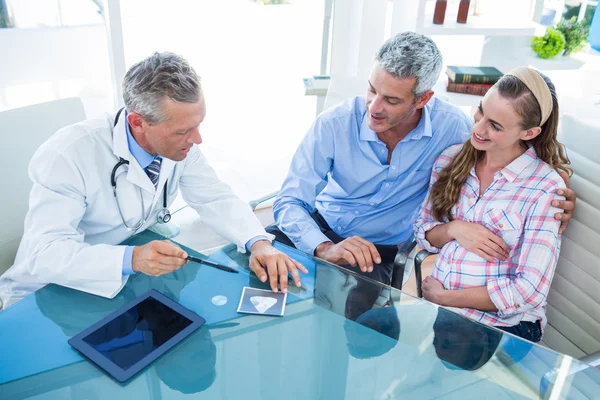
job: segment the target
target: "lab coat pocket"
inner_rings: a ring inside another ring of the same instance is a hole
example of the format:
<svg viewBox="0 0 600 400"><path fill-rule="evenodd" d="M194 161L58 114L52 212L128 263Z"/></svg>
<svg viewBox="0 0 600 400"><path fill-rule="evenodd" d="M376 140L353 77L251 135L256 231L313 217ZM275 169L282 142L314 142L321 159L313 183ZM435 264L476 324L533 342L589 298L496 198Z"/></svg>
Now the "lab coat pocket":
<svg viewBox="0 0 600 400"><path fill-rule="evenodd" d="M484 215L483 222L485 227L493 233L501 238L509 247L514 248L519 241L522 231L524 218L519 212L507 211L497 208L492 208Z"/></svg>

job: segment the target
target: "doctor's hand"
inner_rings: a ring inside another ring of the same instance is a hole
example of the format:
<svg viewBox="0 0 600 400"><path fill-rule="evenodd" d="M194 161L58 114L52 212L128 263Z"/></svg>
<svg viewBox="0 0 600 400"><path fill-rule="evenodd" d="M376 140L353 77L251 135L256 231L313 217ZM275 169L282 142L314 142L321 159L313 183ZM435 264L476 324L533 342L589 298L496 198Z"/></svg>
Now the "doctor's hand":
<svg viewBox="0 0 600 400"><path fill-rule="evenodd" d="M381 263L381 257L374 244L358 236L354 236L346 239L336 244L328 241L320 244L315 250L315 256L332 263L339 265L350 265L354 267L359 266L362 272L372 272L374 265Z"/></svg>
<svg viewBox="0 0 600 400"><path fill-rule="evenodd" d="M252 245L249 267L257 276L262 282L266 282L268 276L273 292L278 292L277 286L278 276L281 287L282 293L287 293L288 283L288 272L291 274L297 287L301 286L300 277L297 270L301 270L304 274L308 273L307 269L301 264L274 248L268 240L260 240Z"/></svg>
<svg viewBox="0 0 600 400"><path fill-rule="evenodd" d="M145 245L135 247L133 251L132 269L136 272L140 272L152 276L158 276L172 272L178 269L182 266L187 263L187 253L172 242L166 240L164 241L154 241L150 242Z"/></svg>

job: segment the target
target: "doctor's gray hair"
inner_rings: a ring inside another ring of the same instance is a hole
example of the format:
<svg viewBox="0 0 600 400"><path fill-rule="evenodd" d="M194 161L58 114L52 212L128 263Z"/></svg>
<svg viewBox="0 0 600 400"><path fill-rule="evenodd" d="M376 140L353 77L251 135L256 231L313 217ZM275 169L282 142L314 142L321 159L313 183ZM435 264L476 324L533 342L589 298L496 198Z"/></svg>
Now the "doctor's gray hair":
<svg viewBox="0 0 600 400"><path fill-rule="evenodd" d="M166 96L177 102L196 103L202 98L202 90L199 77L195 71L183 57L169 52L155 53L149 57L135 64L127 71L123 83L123 98L128 112L138 112L149 124L155 124L163 122L168 118L163 112L163 102Z"/></svg>
<svg viewBox="0 0 600 400"><path fill-rule="evenodd" d="M378 51L375 58L379 65L383 68L390 74L398 78L415 78L416 82L413 91L416 100L433 88L441 72L443 63L442 55L433 41L424 35L412 32L404 32L398 34L386 41Z"/></svg>

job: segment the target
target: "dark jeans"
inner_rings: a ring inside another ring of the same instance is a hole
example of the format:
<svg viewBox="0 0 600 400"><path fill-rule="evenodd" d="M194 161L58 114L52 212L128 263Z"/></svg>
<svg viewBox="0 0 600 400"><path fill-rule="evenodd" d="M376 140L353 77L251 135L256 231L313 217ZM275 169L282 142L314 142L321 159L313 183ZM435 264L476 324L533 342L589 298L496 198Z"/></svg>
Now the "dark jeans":
<svg viewBox="0 0 600 400"><path fill-rule="evenodd" d="M515 326L509 327L497 327L497 328L509 333L513 334L530 341L536 343L540 341L542 336L542 331L540 322L539 320L535 322L528 322L524 321Z"/></svg>
<svg viewBox="0 0 600 400"><path fill-rule="evenodd" d="M394 260L399 248L395 245L375 245L383 261L379 264L374 264L373 272L362 272L358 266L354 267L347 265L342 267L380 282L390 286L391 282ZM319 212L315 210L311 215L313 219L317 224L323 234L329 238L332 242L336 244L346 239L340 236L333 231ZM276 240L287 245L295 248L293 242L275 225L266 227L266 231L274 235Z"/></svg>

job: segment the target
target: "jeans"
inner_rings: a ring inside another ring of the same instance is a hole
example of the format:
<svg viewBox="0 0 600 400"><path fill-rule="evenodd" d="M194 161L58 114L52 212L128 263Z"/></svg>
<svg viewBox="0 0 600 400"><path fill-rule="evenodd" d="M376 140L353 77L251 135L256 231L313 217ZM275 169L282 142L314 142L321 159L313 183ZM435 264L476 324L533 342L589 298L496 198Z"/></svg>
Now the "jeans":
<svg viewBox="0 0 600 400"><path fill-rule="evenodd" d="M539 320L535 322L528 322L524 321L515 326L509 327L502 327L498 326L497 328L525 339L530 341L536 343L540 341L542 336L542 331L540 322Z"/></svg>

